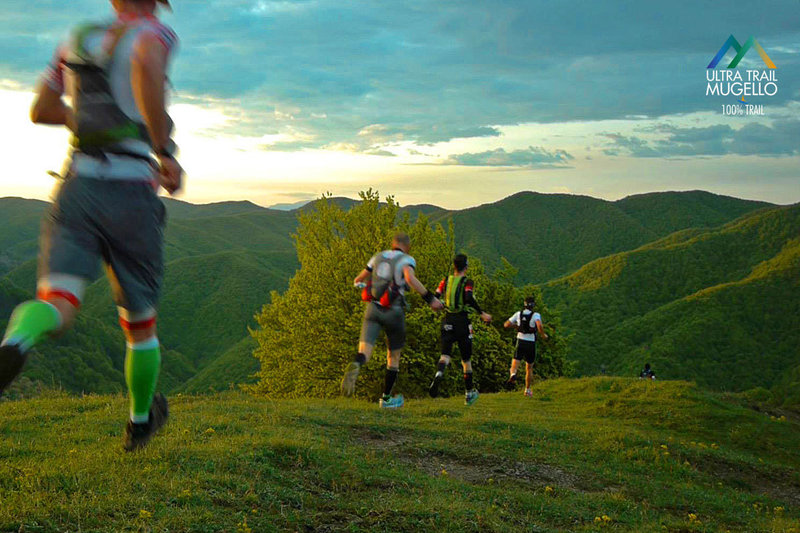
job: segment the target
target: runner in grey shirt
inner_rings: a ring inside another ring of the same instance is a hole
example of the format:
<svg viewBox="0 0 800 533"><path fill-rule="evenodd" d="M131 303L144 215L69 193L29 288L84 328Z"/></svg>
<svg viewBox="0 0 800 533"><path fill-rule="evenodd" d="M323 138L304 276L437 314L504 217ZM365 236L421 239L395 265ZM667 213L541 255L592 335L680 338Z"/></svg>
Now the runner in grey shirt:
<svg viewBox="0 0 800 533"><path fill-rule="evenodd" d="M86 285L97 276L101 262L106 265L127 343L125 378L130 394L130 417L125 431L124 446L129 452L144 446L167 419L167 400L155 391L160 365L160 350L156 332L156 310L163 274L163 230L166 210L156 194L159 185L172 194L182 186L182 169L174 157L170 118L165 110L167 66L178 37L156 18L157 5L170 6L167 0L111 0L117 16L113 20L79 26L65 44L59 47L39 86L31 117L34 123L66 126L73 133L73 150L54 202L43 223L36 298L15 308L0 348L0 394L22 370L27 352L44 337L68 329L78 312ZM62 97L69 96L70 106Z"/></svg>
<svg viewBox="0 0 800 533"><path fill-rule="evenodd" d="M369 301L364 314L357 355L346 371L342 383L342 393L347 396L352 395L360 369L370 358L381 330L385 331L388 345L386 377L383 397L379 400L382 408L397 408L403 406L403 396L399 395L392 397L391 393L399 371L400 356L406 340L405 317L405 292L409 287L422 295L424 300L435 310L442 310L442 304L415 276L416 261L408 254L410 247L410 238L405 233L399 233L393 238L392 249L374 255L365 269L354 279L354 285L364 287L365 300Z"/></svg>

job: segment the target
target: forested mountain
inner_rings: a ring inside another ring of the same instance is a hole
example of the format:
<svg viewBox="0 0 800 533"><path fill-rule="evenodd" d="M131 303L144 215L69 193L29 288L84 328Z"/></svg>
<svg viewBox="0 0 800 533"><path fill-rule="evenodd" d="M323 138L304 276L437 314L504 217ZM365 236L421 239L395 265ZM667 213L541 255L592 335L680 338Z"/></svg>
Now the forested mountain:
<svg viewBox="0 0 800 533"><path fill-rule="evenodd" d="M667 377L693 379L705 385L723 389L741 389L776 383L800 358L800 204L760 211L713 230L680 232L634 250L613 255L591 262L570 276L546 284L543 289L547 302L561 312L564 324L574 334L569 355L580 362L580 371L587 373L607 372L633 375L648 361Z"/></svg>
<svg viewBox="0 0 800 533"><path fill-rule="evenodd" d="M700 191L672 193L655 193L630 197L614 202L583 196L556 194L520 193L500 201L456 212L434 215L432 219L438 221L453 220L456 231L456 242L458 247L479 257L490 269L499 266L503 256L519 269L518 283L541 283L569 273L597 258L634 248L683 229L715 227L756 209L770 206L766 203L741 200Z"/></svg>
<svg viewBox="0 0 800 533"><path fill-rule="evenodd" d="M749 212L771 207L767 204L696 191L639 195L612 202L581 196L521 193L500 201L460 211L450 211L431 205L408 206L400 210L414 219L422 213L433 223L454 224L457 247L480 259L491 271L506 257L520 271L517 283L544 282L574 272L574 281L561 280L547 285L545 295L563 309L564 323L576 335L572 353L585 372L593 372L603 363L611 370L627 372L640 361L636 356L600 362L595 347L581 339L595 335L593 311L592 293L585 288L613 274L618 252L641 253L649 247L659 249L682 245L726 229L710 230ZM247 329L272 290L282 291L298 266L292 235L297 229L297 214L314 208L310 205L291 212L263 208L248 202L226 202L198 206L166 198L168 221L166 236L167 271L158 334L166 350L161 384L168 389L199 390L227 388L230 382L242 382L256 368L249 355L253 345ZM26 372L29 376L76 391L110 391L122 389L122 338L118 330L106 280L101 277L89 287L79 328L58 343L48 342L39 347ZM0 202L0 328L4 326L13 306L34 293L39 222L47 206L45 202L4 197ZM746 279L755 264L776 256L775 247L788 231L778 222L763 225L759 236L751 235L752 257L732 259L730 267L700 265L698 277L681 289L649 283L636 298L635 286L622 296L625 321L640 318L676 300L717 284ZM734 386L771 383L779 368L777 360L768 380L731 378ZM711 254L704 262L727 253L698 246L697 255ZM670 263L652 266L661 278ZM334 199L343 208L353 205L353 199ZM579 298L570 285L582 279ZM702 307L695 300L687 301L688 308ZM617 299L616 293L597 297ZM781 292L781 282L773 280Z"/></svg>

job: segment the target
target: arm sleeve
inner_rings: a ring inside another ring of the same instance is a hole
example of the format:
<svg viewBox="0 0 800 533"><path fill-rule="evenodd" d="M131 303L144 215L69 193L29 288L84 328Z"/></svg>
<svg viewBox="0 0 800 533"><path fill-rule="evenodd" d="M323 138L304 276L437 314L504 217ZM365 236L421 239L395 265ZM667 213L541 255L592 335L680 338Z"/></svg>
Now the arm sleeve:
<svg viewBox="0 0 800 533"><path fill-rule="evenodd" d="M541 316L539 313L534 313L533 318L532 316L532 321L535 325L535 322L540 322L542 321Z"/></svg>
<svg viewBox="0 0 800 533"><path fill-rule="evenodd" d="M521 313L517 312L513 315L508 320L511 324L515 326L519 326L520 324L520 318L519 320L520 314Z"/></svg>
<svg viewBox="0 0 800 533"><path fill-rule="evenodd" d="M481 313L483 312L477 301L475 300L474 295L474 283L472 280L468 279L465 284L464 291L464 303L469 306L473 308L476 312Z"/></svg>

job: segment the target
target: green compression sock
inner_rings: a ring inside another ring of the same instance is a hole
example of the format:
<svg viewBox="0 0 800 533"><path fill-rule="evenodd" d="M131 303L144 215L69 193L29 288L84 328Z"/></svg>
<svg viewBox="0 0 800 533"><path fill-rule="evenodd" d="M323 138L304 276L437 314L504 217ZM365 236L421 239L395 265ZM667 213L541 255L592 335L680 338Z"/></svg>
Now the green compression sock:
<svg viewBox="0 0 800 533"><path fill-rule="evenodd" d="M149 413L158 378L161 360L159 343L157 337L145 341L127 345L125 364L125 375L130 397L130 420L135 423L146 423L149 419Z"/></svg>
<svg viewBox="0 0 800 533"><path fill-rule="evenodd" d="M14 344L19 346L21 352L27 352L47 334L58 330L61 326L62 320L60 312L51 304L40 300L32 300L23 303L16 307L12 314L2 345Z"/></svg>

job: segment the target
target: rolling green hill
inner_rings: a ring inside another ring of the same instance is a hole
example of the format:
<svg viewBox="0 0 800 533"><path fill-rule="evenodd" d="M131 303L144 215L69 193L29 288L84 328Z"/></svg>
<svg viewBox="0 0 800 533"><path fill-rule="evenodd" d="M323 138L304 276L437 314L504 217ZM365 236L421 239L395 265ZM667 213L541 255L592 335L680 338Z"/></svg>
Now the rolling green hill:
<svg viewBox="0 0 800 533"><path fill-rule="evenodd" d="M166 349L172 352L163 382L191 390L226 389L231 383L249 376L254 364L246 350L247 328L255 311L268 301L270 290L282 290L298 265L291 235L297 227L296 213L262 208L249 202L224 202L199 206L165 198L169 216L165 240L167 272L158 333ZM743 213L763 208L765 204L694 191L682 193L657 193L635 196L614 202L579 196L521 193L495 203L461 211L449 211L430 205L409 206L400 210L414 218L423 213L433 222L454 223L458 246L481 259L490 269L499 265L501 256L509 259L519 270L518 282L544 281L570 272L599 257L632 249L659 238L675 244L705 233L705 228L728 222ZM39 221L47 203L4 197L0 201L0 279L29 294L34 290ZM121 340L106 281L101 278L89 288L84 308L87 324L102 324L106 359L110 365L96 361L94 368L110 370L104 378L102 390L112 390L110 383L120 383ZM76 353L99 353L97 344L82 345L79 336L69 348ZM633 311L644 313L651 309L651 303L661 304L671 300L638 301L632 298ZM69 390L84 390L78 380L63 380ZM354 204L352 199L334 199L344 209ZM33 376L38 359L28 368ZM533 224L532 233L519 229ZM694 291L709 286L698 282ZM56 370L50 369L42 376L52 376ZM710 271L705 279L715 279ZM3 321L11 309L4 310Z"/></svg>
<svg viewBox="0 0 800 533"><path fill-rule="evenodd" d="M800 529L800 450L797 445L800 422L788 412L756 412L730 397L707 392L685 382L639 382L635 380L597 378L577 380L552 380L536 385L532 399L510 393L486 395L468 409L460 398L413 401L401 410L390 412L360 401L307 399L275 401L234 393L202 397L176 396L171 399L171 421L143 452L128 455L121 452L121 435L127 406L122 396L51 397L0 404L0 531L281 531L596 532L791 532Z"/></svg>
<svg viewBox="0 0 800 533"><path fill-rule="evenodd" d="M564 325L574 334L570 354L580 362L580 371L591 374L599 372L602 365L608 372L632 375L648 360L664 377L692 379L714 388L739 390L757 386L772 386L800 357L800 204L756 212L715 230L682 232L632 251L617 254L592 262L570 276L545 284L543 291L549 304L561 312Z"/></svg>

